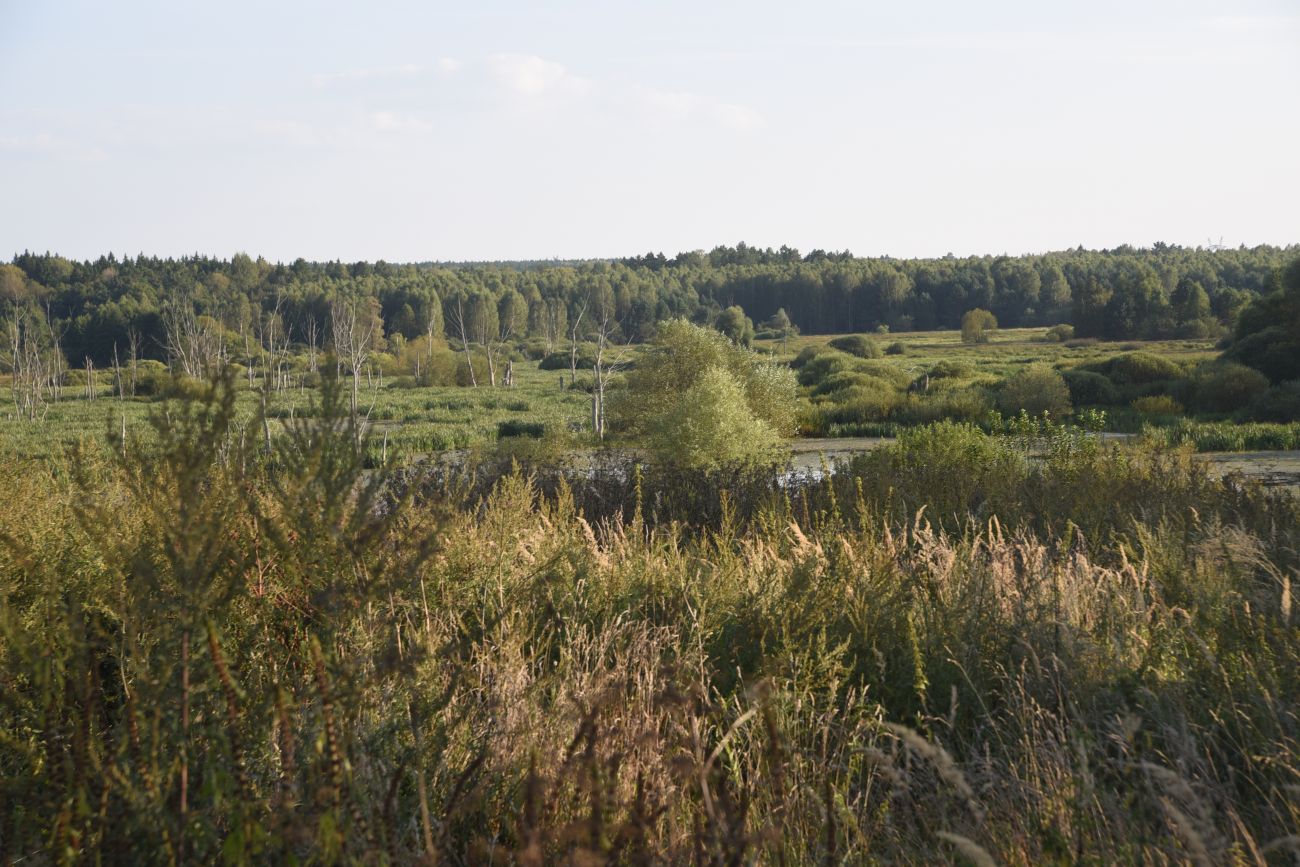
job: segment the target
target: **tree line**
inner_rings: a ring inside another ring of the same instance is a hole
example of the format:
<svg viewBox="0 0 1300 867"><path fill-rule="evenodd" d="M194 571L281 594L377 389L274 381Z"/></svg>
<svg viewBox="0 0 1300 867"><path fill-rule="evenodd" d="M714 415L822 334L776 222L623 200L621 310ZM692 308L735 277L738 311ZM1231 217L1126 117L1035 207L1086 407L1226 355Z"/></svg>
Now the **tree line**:
<svg viewBox="0 0 1300 867"><path fill-rule="evenodd" d="M1281 268L1300 248L1264 246L1219 250L1157 244L1149 248L1077 249L1038 255L903 259L740 245L703 252L652 254L618 260L473 264L308 262L274 263L240 253L227 260L197 255L178 259L105 255L91 262L26 251L0 267L0 316L22 349L34 334L45 334L75 367L88 362L103 367L128 354L202 368L206 356L262 354L279 344L314 354L340 333L337 314L347 310L348 325L381 341L448 338L486 350L491 378L498 376L492 347L522 340L536 341L548 352L568 350L576 339L604 334L622 341L646 341L662 321L679 318L713 325L743 341L755 335L956 329L966 311L990 310L1002 327L1073 323L1076 335L1116 339L1226 334L1247 302L1277 289Z"/></svg>

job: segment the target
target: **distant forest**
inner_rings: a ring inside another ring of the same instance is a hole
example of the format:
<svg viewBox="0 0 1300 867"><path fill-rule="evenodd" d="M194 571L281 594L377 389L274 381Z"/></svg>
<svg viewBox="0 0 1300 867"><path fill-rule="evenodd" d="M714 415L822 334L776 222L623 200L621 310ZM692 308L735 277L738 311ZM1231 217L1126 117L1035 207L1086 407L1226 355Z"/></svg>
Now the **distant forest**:
<svg viewBox="0 0 1300 867"><path fill-rule="evenodd" d="M680 317L711 325L741 314L754 322L759 333L792 327L810 334L957 328L964 313L977 307L993 312L1002 327L1073 324L1076 336L1115 339L1224 335L1248 301L1277 287L1282 266L1300 254L1300 246L1223 249L1186 248L1159 243L1149 248L1077 249L1040 255L918 259L870 258L817 250L806 255L787 247L762 249L742 244L710 251L564 263L420 264L306 262L275 264L241 254L227 260L197 256L177 259L104 257L81 263L51 254L22 253L0 268L0 319L19 309L42 313L67 358L75 365L88 358L101 367L132 346L142 358L167 358L167 319L181 307L186 318L226 335L232 347L266 326L268 319L296 345L330 334L331 301L364 302L381 321L383 337L457 336L450 323L489 312L495 323L512 323L512 337L554 344L612 321L623 340L647 339L660 321Z"/></svg>

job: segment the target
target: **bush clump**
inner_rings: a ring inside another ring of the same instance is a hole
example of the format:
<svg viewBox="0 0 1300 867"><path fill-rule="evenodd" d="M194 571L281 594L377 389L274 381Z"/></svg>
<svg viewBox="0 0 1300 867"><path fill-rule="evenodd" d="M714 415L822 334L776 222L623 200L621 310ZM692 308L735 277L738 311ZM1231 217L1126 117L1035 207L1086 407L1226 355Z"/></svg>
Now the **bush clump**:
<svg viewBox="0 0 1300 867"><path fill-rule="evenodd" d="M524 437L539 438L545 436L546 428L545 423L518 419L510 419L498 423L497 428L498 438Z"/></svg>
<svg viewBox="0 0 1300 867"><path fill-rule="evenodd" d="M1179 379L1183 376L1183 369L1174 361L1149 352L1135 351L1118 355L1089 369L1098 369L1118 385L1143 385Z"/></svg>
<svg viewBox="0 0 1300 867"><path fill-rule="evenodd" d="M1253 403L1269 390L1269 383L1266 376L1253 368L1229 362L1223 362L1204 366L1198 369L1192 379L1193 400L1195 408L1200 412L1218 414L1228 414L1236 412Z"/></svg>
<svg viewBox="0 0 1300 867"><path fill-rule="evenodd" d="M544 356L538 364L539 369L548 371L563 370L570 370L572 361L571 352L566 350L553 352ZM577 369L590 370L594 368L595 362L595 353L592 347L585 345L579 347L577 362Z"/></svg>
<svg viewBox="0 0 1300 867"><path fill-rule="evenodd" d="M1089 370L1072 369L1061 372L1069 390L1072 403L1076 406L1099 405L1115 405L1119 400L1118 390L1106 376Z"/></svg>
<svg viewBox="0 0 1300 867"><path fill-rule="evenodd" d="M1075 332L1073 325L1064 323L1050 327L1045 334L1045 339L1049 342L1064 343L1073 340Z"/></svg>
<svg viewBox="0 0 1300 867"><path fill-rule="evenodd" d="M875 341L865 335L855 334L838 337L829 341L829 346L859 358L870 359L879 358L881 353Z"/></svg>
<svg viewBox="0 0 1300 867"><path fill-rule="evenodd" d="M1013 415L1022 411L1032 416L1046 415L1055 420L1069 414L1072 409L1071 395L1068 386L1060 373L1046 365L1036 364L1023 369L1004 382L998 391L997 402L999 410L1005 415Z"/></svg>

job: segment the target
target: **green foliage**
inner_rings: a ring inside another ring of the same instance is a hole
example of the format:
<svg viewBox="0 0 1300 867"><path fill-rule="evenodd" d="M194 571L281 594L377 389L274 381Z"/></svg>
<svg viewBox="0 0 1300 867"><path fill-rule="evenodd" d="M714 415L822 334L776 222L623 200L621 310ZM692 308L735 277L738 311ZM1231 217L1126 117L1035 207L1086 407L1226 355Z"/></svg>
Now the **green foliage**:
<svg viewBox="0 0 1300 867"><path fill-rule="evenodd" d="M569 371L573 360L570 351L550 353L540 360L539 365L540 370L554 371L558 370ZM595 363L595 348L589 344L584 344L580 346L577 358L576 368L580 370L593 370Z"/></svg>
<svg viewBox="0 0 1300 867"><path fill-rule="evenodd" d="M1275 385L1265 393L1259 396L1247 410L1247 414L1251 420L1266 422L1286 422L1300 419L1300 380Z"/></svg>
<svg viewBox="0 0 1300 867"><path fill-rule="evenodd" d="M855 334L838 337L829 341L829 346L859 358L870 359L879 358L881 354L878 346L875 341L865 335Z"/></svg>
<svg viewBox="0 0 1300 867"><path fill-rule="evenodd" d="M966 311L962 317L961 324L961 333L962 341L969 344L986 343L990 340L991 335L998 327L998 322L996 318L991 312L978 308Z"/></svg>
<svg viewBox="0 0 1300 867"><path fill-rule="evenodd" d="M647 438L660 458L689 466L724 465L732 461L749 462L771 456L776 441L795 433L795 379L790 369L757 361L753 353L733 343L716 331L679 320L663 324L655 344L644 352L626 378L625 386L611 403L616 427ZM723 440L747 429L749 435L728 443ZM720 450L710 458L706 445ZM680 452L673 443L680 437ZM718 406L707 405L716 398Z"/></svg>
<svg viewBox="0 0 1300 867"><path fill-rule="evenodd" d="M716 324L719 331L739 346L748 347L752 346L755 334L753 323L740 306L732 305L723 310L719 316Z"/></svg>
<svg viewBox="0 0 1300 867"><path fill-rule="evenodd" d="M1150 352L1134 351L1118 355L1094 367L1118 385L1142 385L1177 379L1182 376L1183 370L1176 362Z"/></svg>
<svg viewBox="0 0 1300 867"><path fill-rule="evenodd" d="M1038 364L1029 366L1019 371L1001 385L997 394L998 407L1005 414L1010 415L1022 411L1034 416L1046 414L1055 420L1071 412L1072 406L1070 390L1061 374L1048 366Z"/></svg>
<svg viewBox="0 0 1300 867"><path fill-rule="evenodd" d="M1119 401L1119 392L1107 377L1097 372L1080 369L1068 369L1061 372L1069 390L1071 402L1076 406L1095 405L1113 405Z"/></svg>
<svg viewBox="0 0 1300 867"><path fill-rule="evenodd" d="M781 439L772 425L752 412L744 388L726 368L711 366L704 371L667 410L652 417L645 433L646 443L660 461L693 469L710 470L739 465L774 462Z"/></svg>
<svg viewBox="0 0 1300 867"><path fill-rule="evenodd" d="M528 437L539 438L545 435L545 425L539 422L516 419L510 419L497 423L497 434L498 438L521 437Z"/></svg>
<svg viewBox="0 0 1300 867"><path fill-rule="evenodd" d="M797 377L799 384L807 386L813 386L821 383L835 375L845 373L853 367L853 358L836 350L832 350L812 354L797 367L798 372Z"/></svg>
<svg viewBox="0 0 1300 867"><path fill-rule="evenodd" d="M1288 423L1255 423L1203 422L1181 419L1172 424L1143 430L1146 437L1162 444L1173 446L1191 445L1198 452L1288 451L1300 449L1300 422Z"/></svg>
<svg viewBox="0 0 1300 867"><path fill-rule="evenodd" d="M1052 326L1047 330L1045 337L1048 341L1062 343L1073 339L1075 335L1074 326L1065 323Z"/></svg>
<svg viewBox="0 0 1300 867"><path fill-rule="evenodd" d="M1273 291L1253 302L1240 314L1233 342L1224 357L1262 371L1272 383L1300 379L1300 259L1295 259L1285 267L1276 270L1271 281Z"/></svg>
<svg viewBox="0 0 1300 867"><path fill-rule="evenodd" d="M1143 416L1160 418L1161 417L1169 418L1181 415L1184 409L1178 402L1168 395L1151 395L1135 399L1132 403L1132 408Z"/></svg>
<svg viewBox="0 0 1300 867"><path fill-rule="evenodd" d="M100 369L110 365L115 347L124 356L134 334L143 356L166 361L164 310L183 295L196 317L206 317L237 353L245 352L240 335L255 334L268 319L277 319L300 352L315 333L319 345L330 343L330 298L373 299L386 342L458 338L456 310L463 311L474 340L507 330L552 352L577 323L580 338L592 334L594 317L577 315L589 298L612 304L626 339L648 340L659 322L682 316L708 322L729 307L724 328L743 343L752 332L745 320L766 320L765 333L784 342L794 334L957 329L964 311L986 309L1006 326L1055 324L1070 316L1080 336L1115 338L1218 335L1253 298L1275 291L1295 250L1264 246L1241 250L1209 251L1172 247L1099 251L1072 250L1015 258L873 259L815 250L805 256L741 245L673 257L634 257L615 262L505 263L454 266L335 262L275 264L241 254L226 262L203 256L169 259L103 257L80 263L50 254L19 254L0 274L0 320L19 302L50 310L66 356L76 363L89 356ZM1282 322L1273 311L1245 316L1239 351L1272 366L1287 364L1287 353L1263 361L1274 341L1250 339L1260 322L1272 327ZM1273 375L1274 382L1300 375Z"/></svg>
<svg viewBox="0 0 1300 867"><path fill-rule="evenodd" d="M1263 374L1246 366L1230 363L1220 363L1197 368L1192 378L1194 404L1199 411L1208 413L1227 414L1243 409L1262 397L1269 388L1269 382Z"/></svg>

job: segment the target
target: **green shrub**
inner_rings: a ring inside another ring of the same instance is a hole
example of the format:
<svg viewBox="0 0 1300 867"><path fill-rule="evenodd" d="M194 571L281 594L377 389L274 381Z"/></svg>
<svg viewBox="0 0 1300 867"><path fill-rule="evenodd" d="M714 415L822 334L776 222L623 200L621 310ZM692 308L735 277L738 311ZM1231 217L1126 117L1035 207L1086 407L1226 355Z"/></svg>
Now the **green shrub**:
<svg viewBox="0 0 1300 867"><path fill-rule="evenodd" d="M774 460L781 438L771 424L756 415L751 408L742 385L731 372L717 365L704 371L679 399L663 412L651 418L646 433L646 444L662 463L688 469L705 470L764 463Z"/></svg>
<svg viewBox="0 0 1300 867"><path fill-rule="evenodd" d="M947 390L925 394L909 394L893 414L893 418L901 424L921 425L942 421L974 423L983 421L993 405L985 389L976 387Z"/></svg>
<svg viewBox="0 0 1300 867"><path fill-rule="evenodd" d="M1059 324L1053 326L1048 329L1045 335L1045 339L1049 342L1066 343L1074 338L1074 327L1070 324Z"/></svg>
<svg viewBox="0 0 1300 867"><path fill-rule="evenodd" d="M497 434L499 438L522 437L540 438L545 435L545 423L518 419L512 419L499 422L497 426Z"/></svg>
<svg viewBox="0 0 1300 867"><path fill-rule="evenodd" d="M987 435L975 425L946 422L900 430L896 444L855 458L851 464L851 474L864 480L889 479L894 488L897 514L912 514L924 503L933 520L949 520L956 515L985 515L996 508L997 503L1013 499L1015 487L1028 475L1029 465L1024 456L1013 450L1005 438Z"/></svg>
<svg viewBox="0 0 1300 867"><path fill-rule="evenodd" d="M1101 371L1117 384L1124 385L1141 385L1177 379L1183 375L1183 370L1176 362L1149 352L1136 351L1122 354L1103 362Z"/></svg>
<svg viewBox="0 0 1300 867"><path fill-rule="evenodd" d="M903 342L899 341L892 342L885 348L884 353L891 356L900 356L906 354L907 348Z"/></svg>
<svg viewBox="0 0 1300 867"><path fill-rule="evenodd" d="M1044 364L1035 364L1023 369L1004 382L998 390L997 401L999 410L1006 415L1012 415L1022 411L1036 417L1045 414L1054 420L1066 415L1072 410L1071 396L1068 386L1060 373Z"/></svg>
<svg viewBox="0 0 1300 867"><path fill-rule="evenodd" d="M1111 381L1102 374L1087 370L1077 369L1070 369L1061 372L1069 390L1071 401L1075 406L1096 405L1112 405L1119 401L1118 391Z"/></svg>
<svg viewBox="0 0 1300 867"><path fill-rule="evenodd" d="M831 374L813 386L811 394L815 396L831 395L834 400L837 392L841 392L854 387L870 387L880 382L876 378L864 373L853 370L842 370Z"/></svg>
<svg viewBox="0 0 1300 867"><path fill-rule="evenodd" d="M548 371L561 370L570 370L572 360L570 350L552 352L545 356L538 364L539 369ZM577 369L584 370L590 370L594 368L595 362L595 348L584 344L580 346L577 362Z"/></svg>
<svg viewBox="0 0 1300 867"><path fill-rule="evenodd" d="M960 379L968 378L974 374L975 367L968 362L946 359L937 363L927 372L931 379L955 378Z"/></svg>
<svg viewBox="0 0 1300 867"><path fill-rule="evenodd" d="M816 354L798 368L798 381L800 385L809 386L814 386L824 381L834 374L846 372L851 369L853 358L841 352L833 351Z"/></svg>
<svg viewBox="0 0 1300 867"><path fill-rule="evenodd" d="M1246 366L1229 362L1222 362L1203 366L1196 371L1192 381L1194 406L1200 412L1224 414L1235 412L1253 403L1269 390L1269 380L1258 371Z"/></svg>
<svg viewBox="0 0 1300 867"><path fill-rule="evenodd" d="M804 347L795 357L790 363L791 367L797 370L805 366L815 358L826 353L835 352L828 347L820 344L813 344Z"/></svg>
<svg viewBox="0 0 1300 867"><path fill-rule="evenodd" d="M836 394L832 405L825 410L827 419L836 424L871 421L883 421L904 401L904 395L884 381L867 377L867 383L857 385Z"/></svg>
<svg viewBox="0 0 1300 867"><path fill-rule="evenodd" d="M1247 411L1248 418L1260 422L1278 422L1282 423L1300 421L1300 380L1275 385L1265 393L1257 397Z"/></svg>
<svg viewBox="0 0 1300 867"><path fill-rule="evenodd" d="M859 358L871 359L880 357L880 351L875 341L863 335L857 334L838 337L829 341L829 346Z"/></svg>
<svg viewBox="0 0 1300 867"><path fill-rule="evenodd" d="M986 310L977 308L967 311L963 316L961 322L961 338L963 343L971 344L988 343L992 333L998 329L998 321L992 313Z"/></svg>

